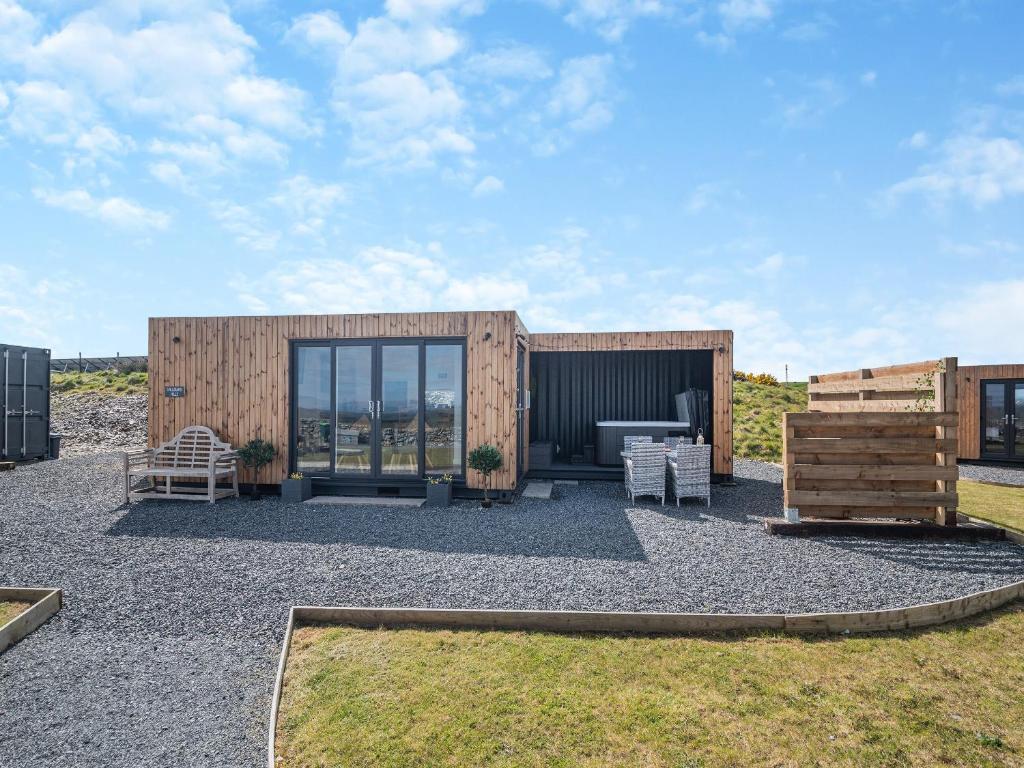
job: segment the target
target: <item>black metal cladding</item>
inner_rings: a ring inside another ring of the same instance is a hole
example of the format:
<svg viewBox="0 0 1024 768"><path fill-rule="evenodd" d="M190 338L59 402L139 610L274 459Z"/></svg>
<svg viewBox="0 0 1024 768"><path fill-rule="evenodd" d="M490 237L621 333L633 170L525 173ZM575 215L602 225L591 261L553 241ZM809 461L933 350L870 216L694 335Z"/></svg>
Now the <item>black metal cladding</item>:
<svg viewBox="0 0 1024 768"><path fill-rule="evenodd" d="M584 445L595 443L594 424L600 420L676 421L675 395L689 388L703 389L709 393L709 402L713 402L713 353L708 350L660 350L651 351L533 352L530 357L531 392L530 437L531 442L553 442L559 446L558 461L568 461L573 454L582 454ZM706 442L713 442L710 422L705 430Z"/></svg>
<svg viewBox="0 0 1024 768"><path fill-rule="evenodd" d="M0 400L3 406L0 428L0 458L16 461L45 458L49 455L49 422L50 350L44 349L0 345Z"/></svg>

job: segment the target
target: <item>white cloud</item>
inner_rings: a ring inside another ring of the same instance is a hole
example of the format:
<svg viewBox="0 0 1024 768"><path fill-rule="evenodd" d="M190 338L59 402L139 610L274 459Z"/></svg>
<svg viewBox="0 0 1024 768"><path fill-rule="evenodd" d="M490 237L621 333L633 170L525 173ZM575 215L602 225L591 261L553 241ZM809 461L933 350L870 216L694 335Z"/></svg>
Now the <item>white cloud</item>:
<svg viewBox="0 0 1024 768"><path fill-rule="evenodd" d="M407 25L396 22L389 18L375 17L360 22L356 33L350 43L343 48L338 64L339 83L343 86L382 72L394 72L408 69L419 70L437 66L449 60L463 48L463 41L454 29L429 24Z"/></svg>
<svg viewBox="0 0 1024 768"><path fill-rule="evenodd" d="M735 47L735 38L722 32L713 33L709 33L704 30L699 30L695 36L698 43L704 47L724 53Z"/></svg>
<svg viewBox="0 0 1024 768"><path fill-rule="evenodd" d="M323 12L305 14L295 19L286 34L286 40L303 44L314 50L326 50L338 54L351 40L351 35L344 26L339 16L333 11L321 11Z"/></svg>
<svg viewBox="0 0 1024 768"><path fill-rule="evenodd" d="M546 79L552 75L552 71L541 52L529 46L518 44L509 44L472 55L467 59L464 69L467 76L489 80L511 79L530 80Z"/></svg>
<svg viewBox="0 0 1024 768"><path fill-rule="evenodd" d="M152 229L161 230L166 229L170 222L170 217L166 213L146 208L136 202L119 197L97 198L84 189L76 189L63 191L41 188L35 188L32 193L39 200L49 206L85 215L125 229Z"/></svg>
<svg viewBox="0 0 1024 768"><path fill-rule="evenodd" d="M504 182L500 179L492 175L488 175L479 181L473 188L472 193L473 197L482 197L500 192L504 190Z"/></svg>
<svg viewBox="0 0 1024 768"><path fill-rule="evenodd" d="M917 131L900 144L914 149L923 149L930 145L930 138L927 132L923 131Z"/></svg>
<svg viewBox="0 0 1024 768"><path fill-rule="evenodd" d="M292 231L297 234L316 235L322 231L326 219L341 205L348 201L348 195L343 185L332 183L318 183L303 175L297 175L282 182L280 192L270 198L271 202L286 211L293 220Z"/></svg>
<svg viewBox="0 0 1024 768"><path fill-rule="evenodd" d="M884 196L885 201L892 204L907 196L920 194L938 203L961 197L979 207L998 202L1006 198L1024 194L1024 145L1018 140L1006 137L990 137L974 135L957 135L943 142L935 162L921 166L913 176L889 187Z"/></svg>
<svg viewBox="0 0 1024 768"><path fill-rule="evenodd" d="M1012 96L1020 96L1024 95L1024 75L1016 75L997 85L995 90L999 95L1007 97Z"/></svg>
<svg viewBox="0 0 1024 768"><path fill-rule="evenodd" d="M59 334L61 328L72 327L76 320L76 310L81 298L81 287L78 282L59 274L49 274L45 277L39 277L39 270L30 270L14 264L0 262L0 338L10 339L47 348L58 346L64 341Z"/></svg>
<svg viewBox="0 0 1024 768"><path fill-rule="evenodd" d="M211 137L236 159L281 162L289 147L271 134L304 139L320 134L320 125L309 117L308 96L299 88L257 73L254 55L256 43L232 18L224 5L199 1L179 4L103 2L70 15L41 37L37 24L16 58L26 77L11 87L15 105L7 121L14 133L44 143L78 144L78 150L88 155L116 119L138 131L155 129L159 141L175 142L162 131L185 132L198 119L228 123L234 128ZM11 4L0 5L0 30L4 30ZM103 142L108 157L117 152L109 134ZM133 138L119 132L115 138L126 149Z"/></svg>
<svg viewBox="0 0 1024 768"><path fill-rule="evenodd" d="M782 253L776 252L765 257L755 265L746 270L751 274L764 278L771 278L777 276L781 271L785 264L785 259Z"/></svg>
<svg viewBox="0 0 1024 768"><path fill-rule="evenodd" d="M735 202L742 199L742 195L731 183L723 181L705 182L698 185L689 196L684 205L687 212L694 215L710 210L719 208L727 202Z"/></svg>
<svg viewBox="0 0 1024 768"><path fill-rule="evenodd" d="M11 105L6 120L13 134L43 143L63 145L70 144L83 131L82 120L89 121L93 112L91 105L75 93L49 81L32 80L9 86Z"/></svg>
<svg viewBox="0 0 1024 768"><path fill-rule="evenodd" d="M547 107L548 112L551 116L565 120L568 127L575 131L592 131L607 125L613 118L612 101L610 83L613 60L609 54L591 55L565 60L561 66L559 78L552 91Z"/></svg>
<svg viewBox="0 0 1024 768"><path fill-rule="evenodd" d="M791 128L797 128L816 125L829 113L845 103L847 97L845 88L834 78L827 76L808 79L800 79L795 83L799 95L781 99L779 118L784 126Z"/></svg>
<svg viewBox="0 0 1024 768"><path fill-rule="evenodd" d="M647 17L662 17L671 15L676 8L676 4L670 1L656 0L570 0L565 18L571 25L582 28L593 27L605 39L612 42L620 40L636 19Z"/></svg>
<svg viewBox="0 0 1024 768"><path fill-rule="evenodd" d="M215 220L219 222L223 229L232 235L237 243L243 247L258 251L274 251L281 236L279 232L265 225L261 218L247 207L239 204L227 201L217 201L211 204L211 212Z"/></svg>
<svg viewBox="0 0 1024 768"><path fill-rule="evenodd" d="M726 0L719 4L717 9L724 25L727 30L734 30L759 25L770 21L773 15L773 3L768 0Z"/></svg>
<svg viewBox="0 0 1024 768"><path fill-rule="evenodd" d="M178 164L171 161L158 161L149 165L150 174L159 181L168 186L183 192L190 192L193 188L191 182Z"/></svg>
<svg viewBox="0 0 1024 768"><path fill-rule="evenodd" d="M378 163L404 168L429 167L434 164L436 156L444 154L465 155L475 152L475 144L459 127L464 105L453 84L441 72L433 72L424 77L409 71L380 74L347 89L334 106L352 126L352 162L357 164Z"/></svg>
<svg viewBox="0 0 1024 768"><path fill-rule="evenodd" d="M835 21L828 15L820 13L812 20L800 22L789 27L782 33L782 38L797 42L813 42L825 39L836 25Z"/></svg>
<svg viewBox="0 0 1024 768"><path fill-rule="evenodd" d="M873 70L869 70L862 73L859 79L861 84L867 87L871 87L875 85L877 80L877 73Z"/></svg>
<svg viewBox="0 0 1024 768"><path fill-rule="evenodd" d="M306 137L319 133L318 127L310 124L304 117L307 99L305 92L300 89L266 77L242 76L234 79L226 85L224 92L224 104L231 113L242 116L259 125L291 136Z"/></svg>
<svg viewBox="0 0 1024 768"><path fill-rule="evenodd" d="M990 257L1012 255L1019 253L1021 249L1017 243L1007 240L991 238L976 243L956 242L945 239L940 240L939 247L942 252L951 254L960 257L973 259Z"/></svg>
<svg viewBox="0 0 1024 768"><path fill-rule="evenodd" d="M455 13L466 16L479 14L485 9L485 0L386 0L386 11L392 18L407 20L415 20L430 19L444 16Z"/></svg>
<svg viewBox="0 0 1024 768"><path fill-rule="evenodd" d="M961 364L994 363L1017 360L1024 356L1024 338L1019 334L1007 335L993 332L993 317L1005 328L1024 328L1024 279L985 282L958 287L942 302L947 311L935 314L934 320L939 328L942 347L959 356Z"/></svg>
<svg viewBox="0 0 1024 768"><path fill-rule="evenodd" d="M38 19L31 13L12 0L0 0L0 60L20 61L30 48L36 36L40 25Z"/></svg>

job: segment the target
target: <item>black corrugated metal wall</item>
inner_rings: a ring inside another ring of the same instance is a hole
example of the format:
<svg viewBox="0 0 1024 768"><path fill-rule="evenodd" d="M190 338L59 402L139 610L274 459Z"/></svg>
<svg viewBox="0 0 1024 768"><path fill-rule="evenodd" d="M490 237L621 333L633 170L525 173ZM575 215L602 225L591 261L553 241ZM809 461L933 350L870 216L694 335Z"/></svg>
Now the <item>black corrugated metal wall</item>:
<svg viewBox="0 0 1024 768"><path fill-rule="evenodd" d="M573 454L582 454L584 445L594 443L594 423L600 420L676 421L675 395L689 388L706 390L712 403L712 352L705 350L658 351L564 352L533 352L530 357L531 391L530 438L531 442L553 442L559 446L557 461L568 461ZM710 422L704 429L707 442L713 442Z"/></svg>

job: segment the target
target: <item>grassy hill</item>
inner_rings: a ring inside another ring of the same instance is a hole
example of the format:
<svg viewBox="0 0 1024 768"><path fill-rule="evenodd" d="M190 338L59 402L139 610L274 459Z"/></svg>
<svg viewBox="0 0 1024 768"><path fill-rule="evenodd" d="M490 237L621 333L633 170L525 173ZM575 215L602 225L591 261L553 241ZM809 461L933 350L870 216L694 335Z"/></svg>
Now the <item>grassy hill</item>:
<svg viewBox="0 0 1024 768"><path fill-rule="evenodd" d="M781 429L782 413L804 411L807 407L807 386L805 382L775 385L736 381L734 385L734 453L736 457L773 461L781 461L782 438Z"/></svg>
<svg viewBox="0 0 1024 768"><path fill-rule="evenodd" d="M806 382L775 385L736 381L734 385L734 449L736 457L776 461L781 461L781 414L786 411L804 411L807 405ZM148 374L144 372L86 372L52 373L51 384L52 390L57 393L91 392L114 395L145 394L148 390Z"/></svg>
<svg viewBox="0 0 1024 768"><path fill-rule="evenodd" d="M52 373L51 378L51 390L56 393L90 392L117 395L138 394L148 394L148 374L144 372L128 372L105 371L82 373L75 372L61 373Z"/></svg>

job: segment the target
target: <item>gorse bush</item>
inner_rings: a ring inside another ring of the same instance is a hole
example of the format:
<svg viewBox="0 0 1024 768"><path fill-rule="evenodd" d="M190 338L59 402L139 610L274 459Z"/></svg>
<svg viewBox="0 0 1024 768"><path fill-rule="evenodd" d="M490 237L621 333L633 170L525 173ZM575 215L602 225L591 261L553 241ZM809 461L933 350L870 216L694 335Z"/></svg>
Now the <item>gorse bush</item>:
<svg viewBox="0 0 1024 768"><path fill-rule="evenodd" d="M767 373L762 373L754 374L736 370L733 375L734 380L764 385L779 386L780 382L774 375Z"/></svg>

